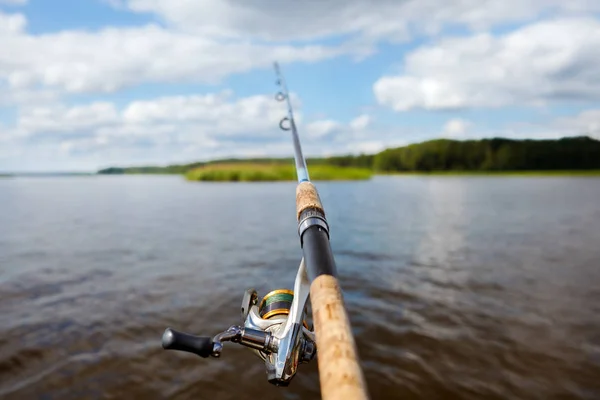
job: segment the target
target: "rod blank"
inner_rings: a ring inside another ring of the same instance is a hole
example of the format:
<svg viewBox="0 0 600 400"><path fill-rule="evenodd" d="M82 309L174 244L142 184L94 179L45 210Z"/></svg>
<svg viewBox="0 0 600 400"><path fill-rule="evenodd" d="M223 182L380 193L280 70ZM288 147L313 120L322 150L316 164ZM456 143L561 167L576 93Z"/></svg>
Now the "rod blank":
<svg viewBox="0 0 600 400"><path fill-rule="evenodd" d="M286 101L288 114L280 123L280 128L283 130L291 130L293 139L294 149L294 155L298 182L303 182L310 181L305 159L303 155L297 130L293 113L293 111L286 82L277 63L275 61L274 66L277 76L277 84L280 86L281 90L276 96L277 101ZM288 120L290 125L287 129L283 127L283 122Z"/></svg>
<svg viewBox="0 0 600 400"><path fill-rule="evenodd" d="M342 293L337 278L335 262L330 245L328 227L325 217L325 212L316 187L310 182L305 160L302 151L286 84L277 62L275 68L281 90L276 97L279 101L287 101L288 116L281 121L280 126L283 130L291 130L294 144L294 154L299 184L296 190L296 208L301 245L308 276L311 282L310 294L318 353L319 372L322 398L326 400L361 400L368 399L367 390L348 316L344 305Z"/></svg>

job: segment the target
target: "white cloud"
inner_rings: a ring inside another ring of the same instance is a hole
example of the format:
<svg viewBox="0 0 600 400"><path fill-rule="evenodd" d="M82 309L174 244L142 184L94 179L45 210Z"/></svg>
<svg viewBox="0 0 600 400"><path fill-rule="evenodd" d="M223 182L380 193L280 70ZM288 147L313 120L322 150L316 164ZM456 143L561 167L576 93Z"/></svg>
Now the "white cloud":
<svg viewBox="0 0 600 400"><path fill-rule="evenodd" d="M262 155L289 156L292 151L291 137L278 128L279 121L286 113L286 107L269 96L236 97L229 91L204 95L168 96L149 100L129 102L120 109L111 102L94 102L70 107L62 105L24 107L19 111L14 128L0 129L0 138L10 146L3 146L4 159L8 149L19 149L27 155L34 151L38 158L43 150L46 161L54 156L57 163L78 159L100 166L146 162L160 163L169 162L183 162L182 157L191 160L213 159L218 157ZM292 93L292 100L296 108L302 144L307 155L322 155L328 152L336 153L366 151L380 148L383 144L367 127L368 118L365 114L347 123L331 120L320 120L302 123L301 102Z"/></svg>
<svg viewBox="0 0 600 400"><path fill-rule="evenodd" d="M435 33L447 26L466 26L474 30L538 17L541 12L559 15L578 14L600 9L600 5L584 0L534 0L501 2L494 0L465 0L458 2L435 0L408 1L396 0L379 0L375 7L373 0L284 2L269 0L130 0L126 1L104 0L117 7L127 7L134 11L155 13L171 24L166 28L151 24L146 26L123 28L105 28L98 31L70 31L33 35L26 32L27 19L21 14L0 14L0 85L7 84L11 92L39 89L63 93L83 93L114 92L124 87L153 82L217 83L224 77L258 68L268 68L275 58L283 63L302 62L310 63L345 55L363 57L373 52L373 44L379 40L405 40L415 33ZM463 96L454 94L454 87L435 76L430 79L417 73L399 78L383 78L378 96L382 102L398 108L405 108L424 103L433 107L453 107L468 101ZM329 46L314 44L285 44L291 39L341 38L342 44ZM406 100L398 101L397 94L389 94L391 89L415 91ZM420 56L416 53L414 62L429 65L426 54ZM20 96L3 94L14 102L19 101Z"/></svg>
<svg viewBox="0 0 600 400"><path fill-rule="evenodd" d="M496 107L521 104L540 105L553 101L579 99L591 99L600 97L600 39L600 20L581 18L540 22L498 37L487 34L441 40L435 45L420 48L406 56L403 75L381 77L373 86L378 102L400 112L416 108L435 109L449 109L465 107Z"/></svg>
<svg viewBox="0 0 600 400"><path fill-rule="evenodd" d="M347 149L347 153L358 154L374 154L380 152L390 145L380 140L372 140L370 141L364 141L352 142L348 144ZM399 147L398 141L394 144Z"/></svg>
<svg viewBox="0 0 600 400"><path fill-rule="evenodd" d="M348 48L316 45L253 44L247 40L224 41L194 34L172 31L155 25L127 28L106 28L97 32L69 31L39 35L31 35L24 32L26 21L21 14L0 14L0 86L4 80L11 91L26 90L39 87L68 93L113 92L125 87L145 83L161 82L168 83L180 82L217 83L226 76L259 68L270 68L275 59L283 63L300 62L314 62L354 51Z"/></svg>
<svg viewBox="0 0 600 400"><path fill-rule="evenodd" d="M472 124L471 122L460 118L455 118L447 121L443 128L442 136L455 139L465 137L468 133L469 129L471 128Z"/></svg>
<svg viewBox="0 0 600 400"><path fill-rule="evenodd" d="M459 1L427 0L412 1L402 0L339 0L317 1L239 0L123 0L119 3L137 12L150 12L158 15L172 25L185 30L211 35L233 37L251 37L274 41L297 39L308 40L333 35L358 35L367 38L389 40L402 40L412 33L434 34L447 26L465 26L471 29L479 30L507 23L525 21L537 18L544 12L551 15L576 14L600 9L600 5L588 0L505 0L463 0Z"/></svg>
<svg viewBox="0 0 600 400"><path fill-rule="evenodd" d="M116 124L119 118L116 108L112 103L104 102L95 102L87 105L68 107L62 105L33 107L23 109L18 119L17 124L19 132L23 135L47 134L71 134L69 133L81 134L87 132L91 129L97 129L101 127Z"/></svg>
<svg viewBox="0 0 600 400"><path fill-rule="evenodd" d="M8 88L8 85L2 85L0 81L0 107L15 105L21 105L25 104L29 106L41 104L49 104L58 100L61 95L55 90L30 88L24 89L12 89Z"/></svg>
<svg viewBox="0 0 600 400"><path fill-rule="evenodd" d="M163 161L166 153L175 160L185 155L196 159L209 158L261 149L267 151L290 140L278 129L279 119L285 115L285 108L270 96L253 96L237 99L230 91L215 94L165 97L150 100L132 102L119 109L111 102L98 102L70 107L62 105L25 107L20 110L14 127L1 130L0 136L14 148L20 146L25 151L39 151L44 145L48 156L54 153L58 159L65 156L76 157L86 157L87 163L94 159L100 165L109 160L125 163L134 162L141 158L159 154ZM297 104L296 96L292 96L293 103Z"/></svg>
<svg viewBox="0 0 600 400"><path fill-rule="evenodd" d="M367 128L371 121L371 117L366 114L362 114L346 123L330 119L322 119L311 122L306 125L306 136L315 140L320 140L337 141L340 146L345 146L345 142L351 143L360 142L368 138L369 132Z"/></svg>
<svg viewBox="0 0 600 400"><path fill-rule="evenodd" d="M371 127L372 118L367 114L362 114L346 123L329 119L316 120L308 124L299 133L304 136L303 145L307 145L310 152L315 155L326 156L345 154L358 154L362 153L373 154L389 146L397 146L407 143L406 137L416 133L404 129L392 128L383 129Z"/></svg>
<svg viewBox="0 0 600 400"><path fill-rule="evenodd" d="M180 139L188 133L191 141L195 135L202 138L211 137L225 139L229 136L248 134L255 138L279 135L278 122L285 113L285 109L270 96L254 96L243 98L234 98L230 91L216 94L180 96L170 96L144 101L133 101L120 110L111 102L95 102L88 104L69 107L62 105L28 107L21 110L17 120L16 129L21 136L50 138L54 135L61 138L68 134L89 138L107 137L122 138L130 136L152 136L156 139L171 133Z"/></svg>
<svg viewBox="0 0 600 400"><path fill-rule="evenodd" d="M315 138L321 138L336 132L337 131L342 128L342 124L336 121L332 120L320 120L307 124L307 132L310 137Z"/></svg>
<svg viewBox="0 0 600 400"><path fill-rule="evenodd" d="M27 24L27 21L24 15L20 14L5 14L0 11L0 39L4 36L17 34L23 32Z"/></svg>
<svg viewBox="0 0 600 400"><path fill-rule="evenodd" d="M473 122L459 118L454 118L447 121L442 128L442 132L441 136L454 139L471 139L501 137L515 139L559 139L564 137L587 136L600 140L600 109L588 109L573 116L565 117L552 117L551 115L539 122L508 121L502 126L497 127L483 126L478 126L475 128Z"/></svg>
<svg viewBox="0 0 600 400"><path fill-rule="evenodd" d="M553 124L554 127L558 132L560 136L589 136L600 140L600 109L592 109L584 111L573 117L561 118L557 119Z"/></svg>
<svg viewBox="0 0 600 400"><path fill-rule="evenodd" d="M371 117L367 114L362 114L346 123L330 119L321 119L308 123L305 128L307 137L316 141L320 141L335 142L338 147L338 154L342 151L356 152L358 143L365 148L369 146L373 147L373 137L374 131L370 129Z"/></svg>
<svg viewBox="0 0 600 400"><path fill-rule="evenodd" d="M11 136L10 132L5 128L4 128L2 124L0 122L0 142L6 141L10 140Z"/></svg>
<svg viewBox="0 0 600 400"><path fill-rule="evenodd" d="M371 119L369 115L365 114L363 114L352 120L349 125L352 129L361 130L366 128L369 124Z"/></svg>

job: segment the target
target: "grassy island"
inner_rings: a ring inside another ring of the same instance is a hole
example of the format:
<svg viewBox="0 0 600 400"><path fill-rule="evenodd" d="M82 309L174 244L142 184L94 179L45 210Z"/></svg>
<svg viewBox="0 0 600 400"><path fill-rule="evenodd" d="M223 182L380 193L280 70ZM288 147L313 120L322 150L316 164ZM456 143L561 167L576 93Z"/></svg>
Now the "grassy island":
<svg viewBox="0 0 600 400"><path fill-rule="evenodd" d="M295 181L297 178L294 164L267 163L225 163L223 164L213 164L200 167L188 171L185 175L188 180L195 181L244 181L248 182L267 181ZM342 167L330 165L316 165L309 167L309 171L311 180L364 180L369 179L372 175L372 171L368 169L364 168Z"/></svg>

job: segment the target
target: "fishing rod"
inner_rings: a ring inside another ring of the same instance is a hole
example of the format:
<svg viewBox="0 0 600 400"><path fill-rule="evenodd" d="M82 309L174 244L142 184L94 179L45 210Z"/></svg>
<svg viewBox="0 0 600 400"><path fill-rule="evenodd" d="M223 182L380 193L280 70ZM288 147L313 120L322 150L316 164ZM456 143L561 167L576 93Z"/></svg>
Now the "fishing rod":
<svg viewBox="0 0 600 400"><path fill-rule="evenodd" d="M287 116L280 121L279 127L285 131L291 131L294 148L294 157L298 183L296 190L296 217L298 221L298 233L303 254L295 279L294 290L278 289L267 293L260 302L256 289L249 289L244 293L241 306L241 325L235 325L211 338L195 336L167 328L162 337L163 349L185 351L204 357L220 357L223 349L223 342L230 341L248 347L265 363L268 382L278 386L288 386L295 375L299 364L311 362L317 355L322 399L328 400L336 399L351 400L368 399L367 390L338 279L335 261L331 250L329 228L322 203L316 188L310 180L306 163L301 147L287 85L278 63L274 63L279 91L274 98L287 104ZM314 330L310 329L305 319L309 298L311 305Z"/></svg>

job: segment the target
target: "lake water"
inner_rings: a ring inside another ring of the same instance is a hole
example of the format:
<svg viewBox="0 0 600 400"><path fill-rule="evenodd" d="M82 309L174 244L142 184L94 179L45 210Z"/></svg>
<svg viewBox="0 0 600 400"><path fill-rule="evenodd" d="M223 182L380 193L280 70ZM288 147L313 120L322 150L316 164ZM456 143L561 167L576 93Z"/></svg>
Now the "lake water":
<svg viewBox="0 0 600 400"><path fill-rule="evenodd" d="M163 351L159 340L166 326L210 337L239 321L239 307L244 289L255 287L261 296L276 288L291 288L301 254L295 225L295 183L190 183L173 176L102 176L82 177L0 179L0 399L306 399L319 397L317 362L302 365L288 389L268 384L262 362L246 348L227 342L221 359L202 359L194 355ZM367 382L372 399L600 399L600 178L406 177L378 177L366 182L316 182L331 225L332 246Z"/></svg>

